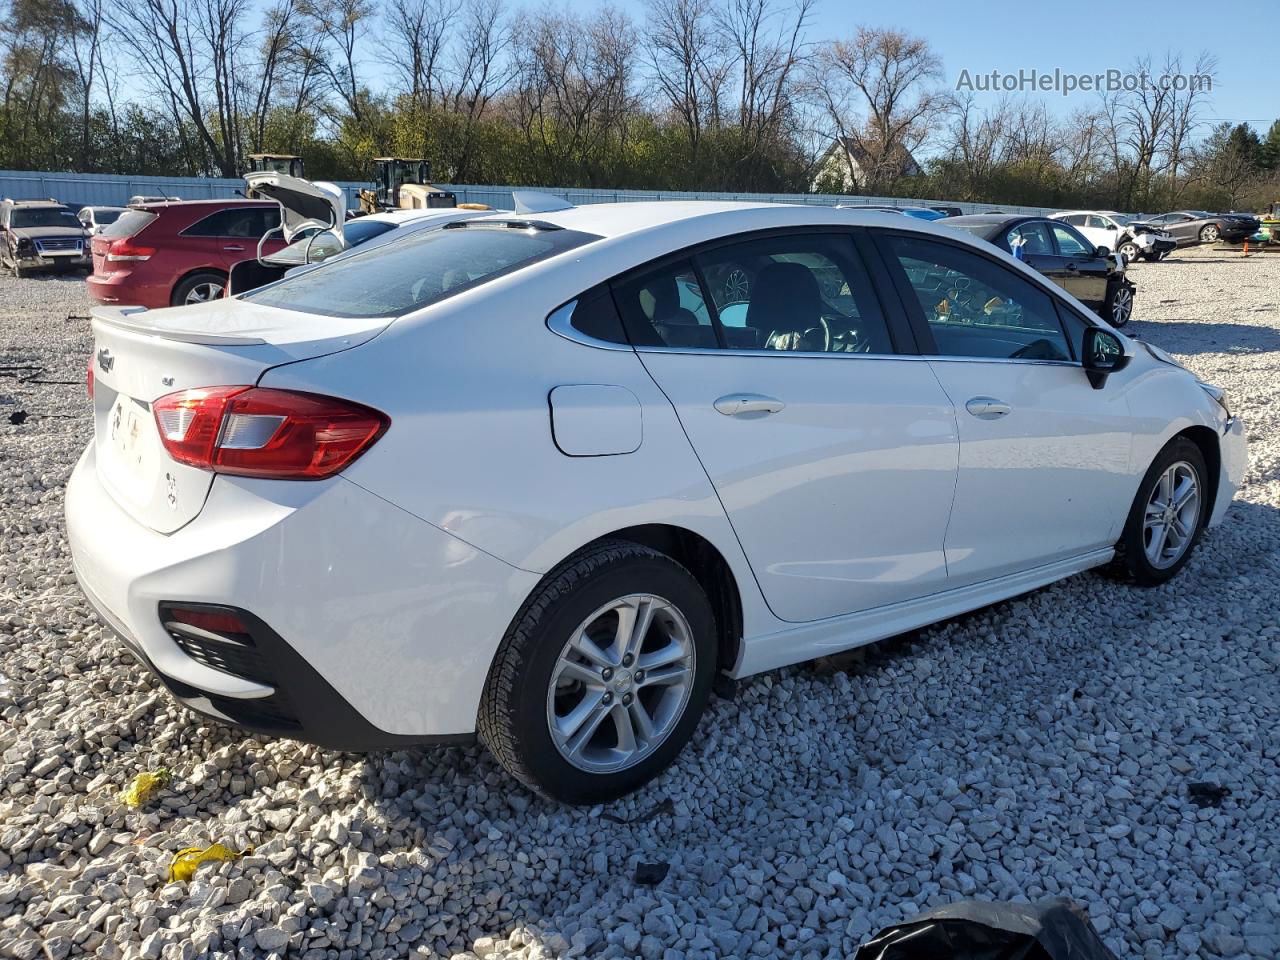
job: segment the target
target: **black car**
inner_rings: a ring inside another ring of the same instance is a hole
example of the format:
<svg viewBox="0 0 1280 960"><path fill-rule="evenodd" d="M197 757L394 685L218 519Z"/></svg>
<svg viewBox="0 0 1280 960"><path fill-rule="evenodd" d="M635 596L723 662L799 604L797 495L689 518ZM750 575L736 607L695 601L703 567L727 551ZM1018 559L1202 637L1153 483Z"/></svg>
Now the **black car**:
<svg viewBox="0 0 1280 960"><path fill-rule="evenodd" d="M1035 216L999 214L983 214L949 218L938 223L975 235L1012 254L1049 278L1113 326L1122 328L1131 318L1135 286L1127 277L1116 256L1106 247L1095 247L1078 231L1064 222Z"/></svg>
<svg viewBox="0 0 1280 960"><path fill-rule="evenodd" d="M16 277L31 269L85 267L92 266L86 230L72 209L52 199L20 200L5 198L0 204L0 260Z"/></svg>
<svg viewBox="0 0 1280 960"><path fill-rule="evenodd" d="M1183 210L1145 219L1144 223L1163 230L1172 235L1179 247L1211 243L1221 240L1231 243L1241 242L1256 233L1260 227L1260 220L1248 214L1218 214L1205 211Z"/></svg>

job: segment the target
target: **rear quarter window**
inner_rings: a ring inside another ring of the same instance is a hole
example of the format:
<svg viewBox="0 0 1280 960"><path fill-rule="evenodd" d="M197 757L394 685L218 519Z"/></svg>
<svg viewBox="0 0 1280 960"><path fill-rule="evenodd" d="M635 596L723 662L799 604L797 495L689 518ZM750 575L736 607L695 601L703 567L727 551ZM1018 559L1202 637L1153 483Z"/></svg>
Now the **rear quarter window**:
<svg viewBox="0 0 1280 960"><path fill-rule="evenodd" d="M467 226L445 226L369 250L344 257L245 295L248 301L306 313L339 317L393 317L406 314L598 238L593 235L560 229L513 228L502 222L478 224L474 221L460 221Z"/></svg>

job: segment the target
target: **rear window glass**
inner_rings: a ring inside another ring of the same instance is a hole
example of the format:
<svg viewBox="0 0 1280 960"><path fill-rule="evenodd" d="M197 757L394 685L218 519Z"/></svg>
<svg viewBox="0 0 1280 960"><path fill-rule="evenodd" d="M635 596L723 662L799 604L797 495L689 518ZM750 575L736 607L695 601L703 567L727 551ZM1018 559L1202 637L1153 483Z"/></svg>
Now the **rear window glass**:
<svg viewBox="0 0 1280 960"><path fill-rule="evenodd" d="M156 218L156 214L139 210L127 210L101 232L100 236L117 237L127 237L135 235Z"/></svg>
<svg viewBox="0 0 1280 960"><path fill-rule="evenodd" d="M340 317L377 317L402 315L598 238L590 234L560 229L514 228L504 223L479 224L475 221L459 221L466 227L444 227L333 261L319 268L287 278L244 297L253 302L308 313Z"/></svg>
<svg viewBox="0 0 1280 960"><path fill-rule="evenodd" d="M115 210L100 210L94 210L93 218L96 224L101 225L111 224L121 217L123 211Z"/></svg>

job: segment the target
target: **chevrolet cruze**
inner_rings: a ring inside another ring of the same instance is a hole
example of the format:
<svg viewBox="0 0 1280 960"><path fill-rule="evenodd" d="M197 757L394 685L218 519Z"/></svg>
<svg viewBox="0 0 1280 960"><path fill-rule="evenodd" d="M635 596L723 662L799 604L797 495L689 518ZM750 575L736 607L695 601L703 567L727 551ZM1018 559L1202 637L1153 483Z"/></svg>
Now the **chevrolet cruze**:
<svg viewBox="0 0 1280 960"><path fill-rule="evenodd" d="M913 629L1102 565L1143 586L1165 582L1185 565L1204 529L1222 520L1246 466L1243 428L1224 396L1154 347L1120 335L1027 265L961 232L898 216L803 206L684 202L563 207L459 220L222 301L175 309L97 308L90 373L95 433L67 488L67 524L77 577L95 608L177 699L203 714L261 732L352 750L481 739L515 779L568 802L598 802L634 789L664 770L691 736L718 676L743 677Z"/></svg>

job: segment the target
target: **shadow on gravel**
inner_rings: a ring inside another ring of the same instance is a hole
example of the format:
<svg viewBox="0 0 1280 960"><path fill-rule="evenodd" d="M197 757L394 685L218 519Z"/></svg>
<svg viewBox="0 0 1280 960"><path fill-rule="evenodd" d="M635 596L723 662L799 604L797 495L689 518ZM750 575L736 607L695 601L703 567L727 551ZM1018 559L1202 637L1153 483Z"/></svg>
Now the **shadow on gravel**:
<svg viewBox="0 0 1280 960"><path fill-rule="evenodd" d="M1268 326L1181 319L1165 320L1136 320L1123 331L1177 354L1189 355L1229 353L1244 354L1280 352L1280 329ZM1275 313L1280 312L1280 306L1268 312Z"/></svg>
<svg viewBox="0 0 1280 960"><path fill-rule="evenodd" d="M1168 876L1189 876L1201 901L1192 928L1239 900L1196 878L1197 862L1182 846L1144 852L1165 823L1198 823L1222 868L1249 877L1262 875L1249 850L1261 842L1247 812L1261 803L1258 768L1280 689L1265 665L1280 568L1280 509L1238 501L1174 582L1144 590L1092 572L851 653L746 679L734 700L715 700L673 769L637 793L602 808L573 808L543 801L516 785L483 749L411 750L340 759L364 801L348 807L349 825L379 850L423 856L438 898L424 922L438 946L465 951L475 939L522 928L555 932L597 900L610 905L586 914L588 927L620 918L647 932L644 914L672 896L715 929L722 904L734 903L715 944L721 955L747 952L734 931L739 909L774 911L776 924L800 929L817 921L818 952L847 950L875 927L903 919L922 907L973 897L995 901L1072 893L1137 956L1153 942L1178 957L1171 935L1130 912L1140 896L1161 904L1178 900ZM849 910L822 918L805 889L840 890ZM1104 894L1096 890L1100 865L1120 860L1132 874ZM1210 827L1193 792L1221 793ZM1147 867L1153 856L1173 862L1163 873ZM786 937L770 941L771 953L788 954Z"/></svg>

